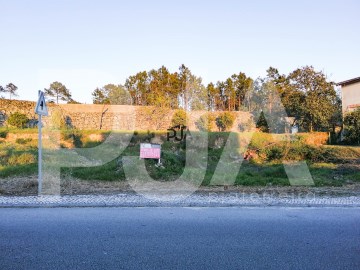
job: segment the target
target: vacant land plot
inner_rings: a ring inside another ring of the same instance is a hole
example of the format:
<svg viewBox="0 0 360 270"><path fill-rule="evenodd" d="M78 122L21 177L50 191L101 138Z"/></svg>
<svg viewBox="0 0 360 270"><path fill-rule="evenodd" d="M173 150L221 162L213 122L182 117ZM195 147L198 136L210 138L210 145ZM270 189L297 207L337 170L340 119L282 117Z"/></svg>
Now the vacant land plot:
<svg viewBox="0 0 360 270"><path fill-rule="evenodd" d="M235 133L237 139L232 141L231 151L223 151L230 133L222 132L213 132L208 134L208 152L206 174L202 184L203 188L209 186L215 170L219 162L231 163L240 168L236 177L234 185L238 187L285 187L290 185L283 166L283 161L300 160L306 160L316 187L330 187L357 186L360 181L360 147L320 145L314 138L320 137L316 134L308 134L298 135L288 140L281 138L285 135L274 135L263 133ZM63 193L112 192L129 189L123 169L122 156L139 156L140 142L160 142L162 146L162 166L157 166L157 160L145 160L146 167L151 177L159 181L172 181L178 178L182 173L185 165L186 155L186 142L166 141L166 132L149 132L135 132L129 144L121 156L101 166L81 168L62 168L62 189ZM24 194L36 192L37 154L37 130L30 129L20 130L4 130L0 130L0 194ZM85 148L93 147L102 143L111 132L105 131L93 131L63 130L61 136L61 146L65 148ZM224 178L235 177L224 173Z"/></svg>

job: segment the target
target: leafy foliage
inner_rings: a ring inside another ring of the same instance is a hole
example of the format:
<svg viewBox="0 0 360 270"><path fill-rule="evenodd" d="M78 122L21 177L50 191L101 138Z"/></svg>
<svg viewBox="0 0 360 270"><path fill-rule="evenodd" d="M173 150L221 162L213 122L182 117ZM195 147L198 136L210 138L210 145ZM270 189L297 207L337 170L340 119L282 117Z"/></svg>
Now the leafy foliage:
<svg viewBox="0 0 360 270"><path fill-rule="evenodd" d="M14 112L16 113L11 114L8 119L7 122L9 125L19 128L24 128L26 124L27 124L29 120L27 116L26 115L19 112Z"/></svg>
<svg viewBox="0 0 360 270"><path fill-rule="evenodd" d="M12 83L10 83L6 85L5 92L9 93L9 97L11 100L12 96L18 96L17 91L18 89L19 88Z"/></svg>
<svg viewBox="0 0 360 270"><path fill-rule="evenodd" d="M200 116L200 117L195 123L199 130L204 131L211 131L212 129L213 123L215 119L213 115L211 113L207 113L205 114Z"/></svg>
<svg viewBox="0 0 360 270"><path fill-rule="evenodd" d="M277 69L271 67L268 70L266 81L274 84L281 98L282 104L283 104L288 115L297 119L303 130L311 131L326 131L341 121L341 110L340 99L335 90L333 82L328 81L324 73L322 72L315 71L312 66L305 66L305 67L297 69L286 76L279 73Z"/></svg>
<svg viewBox="0 0 360 270"><path fill-rule="evenodd" d="M61 83L57 81L56 81L52 83L51 83L49 87L50 88L44 89L45 93L46 96L55 98L57 105L59 102L59 100L64 101L68 101L66 102L72 101L71 94L69 90L70 89L65 88L67 87Z"/></svg>
<svg viewBox="0 0 360 270"><path fill-rule="evenodd" d="M188 119L186 111L179 109L174 114L171 122L173 126L182 125L182 126L186 126L188 121Z"/></svg>
<svg viewBox="0 0 360 270"><path fill-rule="evenodd" d="M18 96L17 92L18 88L17 86L12 83L8 83L10 84L7 84L5 88L4 87L0 85L0 93L9 93L9 99L11 99L13 95L14 96ZM4 98L3 96L0 98Z"/></svg>
<svg viewBox="0 0 360 270"><path fill-rule="evenodd" d="M93 99L93 103L96 104L105 104L124 105L130 105L131 103L131 97L128 91L121 85L108 84L100 88L96 88L92 93Z"/></svg>
<svg viewBox="0 0 360 270"><path fill-rule="evenodd" d="M360 145L360 109L356 109L358 110L351 112L347 114L346 115L344 119L344 124L346 128L345 137L346 142L350 144L355 144Z"/></svg>
<svg viewBox="0 0 360 270"><path fill-rule="evenodd" d="M233 125L235 118L233 114L229 112L225 112L221 114L216 118L216 124L220 132L221 131L226 131L230 129Z"/></svg>
<svg viewBox="0 0 360 270"><path fill-rule="evenodd" d="M267 122L265 118L264 112L261 112L260 115L259 119L256 125L256 129L257 128L262 132L268 133L269 131L269 127Z"/></svg>

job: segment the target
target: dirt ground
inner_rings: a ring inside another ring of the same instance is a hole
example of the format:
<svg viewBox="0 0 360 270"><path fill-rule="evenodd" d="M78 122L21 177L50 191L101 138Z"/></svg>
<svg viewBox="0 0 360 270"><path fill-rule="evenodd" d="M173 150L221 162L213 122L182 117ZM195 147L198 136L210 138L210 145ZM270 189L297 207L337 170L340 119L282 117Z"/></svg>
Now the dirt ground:
<svg viewBox="0 0 360 270"><path fill-rule="evenodd" d="M260 187L238 186L201 186L197 192L198 193L233 193L256 194L262 195L265 194L269 194L275 196L280 196L283 194L305 195L309 193L312 193L317 196L331 197L348 196L360 196L360 183L353 183L338 187L313 187L289 186L285 187L269 186ZM61 186L61 195L65 195L108 194L114 194L128 192L135 193L127 182L119 181L108 182L93 180L81 180L73 178L69 178L67 179L62 179ZM11 177L3 179L0 179L0 196L30 196L37 195L37 190L38 186L37 181L37 175L26 177Z"/></svg>

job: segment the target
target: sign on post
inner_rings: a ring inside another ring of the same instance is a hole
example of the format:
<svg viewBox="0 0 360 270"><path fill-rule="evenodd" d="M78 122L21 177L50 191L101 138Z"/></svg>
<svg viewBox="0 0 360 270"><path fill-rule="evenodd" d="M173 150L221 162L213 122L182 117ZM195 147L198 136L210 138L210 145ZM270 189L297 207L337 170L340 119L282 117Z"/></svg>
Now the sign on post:
<svg viewBox="0 0 360 270"><path fill-rule="evenodd" d="M39 95L35 110L35 113L39 115L40 116L48 116L48 111L47 106L45 100L44 94L43 92L39 90Z"/></svg>
<svg viewBox="0 0 360 270"><path fill-rule="evenodd" d="M35 109L35 113L39 115L38 122L38 195L41 195L42 189L42 116L48 116L48 110L46 104L45 98L43 92L39 90L38 93L38 100Z"/></svg>
<svg viewBox="0 0 360 270"><path fill-rule="evenodd" d="M161 145L159 144L141 143L140 146L140 158L142 158L147 159L145 158L152 159L160 159L161 153Z"/></svg>

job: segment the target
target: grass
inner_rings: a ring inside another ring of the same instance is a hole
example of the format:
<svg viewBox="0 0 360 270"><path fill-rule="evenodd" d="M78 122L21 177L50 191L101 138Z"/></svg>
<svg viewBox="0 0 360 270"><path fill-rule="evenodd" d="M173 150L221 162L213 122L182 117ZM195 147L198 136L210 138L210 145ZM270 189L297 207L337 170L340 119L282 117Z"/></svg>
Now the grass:
<svg viewBox="0 0 360 270"><path fill-rule="evenodd" d="M301 137L291 142L286 141L284 135L276 135L257 133L251 138L252 133L240 133L231 143L231 153L240 157L245 150L247 143L254 156L250 162L244 161L235 177L228 172L224 171L223 178L235 180L235 185L254 186L262 186L271 185L286 186L290 185L289 181L282 164L282 160L306 160L316 186L340 186L348 182L360 182L360 176L359 167L343 166L344 165L360 161L360 148L344 146L316 146L306 144ZM130 143L123 152L122 156L139 156L140 142L149 142L154 136L163 140L162 149L162 167L155 167L157 160L145 160L146 167L151 177L156 180L171 181L175 180L183 173L186 159L185 151L186 145L180 142L166 142L166 131L158 132L135 132ZM0 178L16 175L22 175L35 174L37 170L37 140L28 139L19 137L15 142L0 141ZM93 167L62 168L61 173L63 177L70 175L75 178L87 180L125 181L125 176L121 156L104 165ZM234 162L231 158L224 153L224 146L231 133L223 132L214 132L208 134L209 141L206 173L202 185L210 185L212 177L221 157L227 162ZM76 147L89 148L97 146L111 133L107 131L87 131L67 130L62 132L62 140L68 142ZM6 130L7 133L27 134L26 130L31 133L37 129L25 129L23 130ZM93 140L94 135L100 135L101 140ZM0 134L5 130L0 130Z"/></svg>

